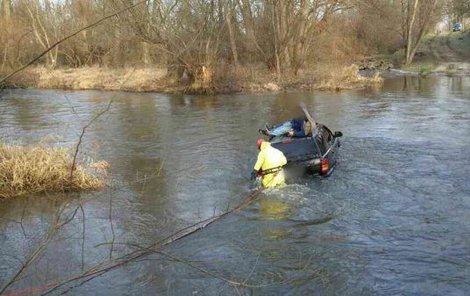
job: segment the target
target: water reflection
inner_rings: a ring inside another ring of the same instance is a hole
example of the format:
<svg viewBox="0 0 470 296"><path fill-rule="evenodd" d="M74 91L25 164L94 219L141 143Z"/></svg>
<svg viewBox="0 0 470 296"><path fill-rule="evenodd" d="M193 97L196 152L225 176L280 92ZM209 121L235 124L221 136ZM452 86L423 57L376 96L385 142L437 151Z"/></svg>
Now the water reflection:
<svg viewBox="0 0 470 296"><path fill-rule="evenodd" d="M288 203L278 200L267 198L263 198L259 200L260 213L263 219L270 220L285 220L289 217L289 213L291 208Z"/></svg>

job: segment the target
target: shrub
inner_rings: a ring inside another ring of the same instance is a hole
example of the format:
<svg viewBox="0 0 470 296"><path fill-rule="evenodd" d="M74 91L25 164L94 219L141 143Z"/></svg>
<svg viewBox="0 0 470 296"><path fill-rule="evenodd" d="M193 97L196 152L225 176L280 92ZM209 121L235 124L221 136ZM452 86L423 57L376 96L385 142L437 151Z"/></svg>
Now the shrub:
<svg viewBox="0 0 470 296"><path fill-rule="evenodd" d="M0 199L5 198L9 198L21 195L31 193L66 191L95 190L102 188L104 185L103 177L108 166L106 162L100 162L89 165L87 169L82 166L76 166L71 175L72 158L68 150L63 148L54 148L39 146L29 146L25 147L0 144ZM97 173L91 174L92 170Z"/></svg>

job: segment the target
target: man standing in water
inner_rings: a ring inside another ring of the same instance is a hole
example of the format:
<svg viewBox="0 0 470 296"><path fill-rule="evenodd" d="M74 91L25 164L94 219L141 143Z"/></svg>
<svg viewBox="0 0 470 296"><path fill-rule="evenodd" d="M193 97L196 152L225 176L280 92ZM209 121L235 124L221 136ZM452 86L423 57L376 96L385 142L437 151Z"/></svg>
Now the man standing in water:
<svg viewBox="0 0 470 296"><path fill-rule="evenodd" d="M279 186L285 185L285 178L283 170L283 166L287 163L287 159L281 151L271 146L272 143L266 142L261 138L257 140L257 146L260 151L258 155L256 165L255 163L254 169L251 175L251 179L255 180L257 176L261 175L262 179L262 184L264 188L271 188Z"/></svg>

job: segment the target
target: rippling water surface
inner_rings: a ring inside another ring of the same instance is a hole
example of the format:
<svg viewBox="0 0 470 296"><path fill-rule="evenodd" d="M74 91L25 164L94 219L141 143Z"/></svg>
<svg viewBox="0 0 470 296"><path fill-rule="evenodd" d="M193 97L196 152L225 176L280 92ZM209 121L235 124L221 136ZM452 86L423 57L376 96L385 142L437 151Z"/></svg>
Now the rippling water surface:
<svg viewBox="0 0 470 296"><path fill-rule="evenodd" d="M8 288L6 295L50 294L127 295L155 294L178 295L331 295L466 295L470 289L470 77L433 77L426 79L411 77L393 77L379 90L249 95L185 96L88 91L67 92L61 91L13 90L0 93L0 138L2 142L24 144L45 142L51 145L72 147L76 144L82 127L112 100L111 109L87 130L80 156L82 160L105 159L111 164L108 189L98 193L28 196L0 202L0 287L6 285L30 255L41 246L39 254L19 279ZM286 188L264 191L252 205L162 249L163 253L150 254L86 281L78 279L50 292L51 287L104 262L110 262L132 251L153 243L184 227L222 212L238 204L250 193L249 175L257 153L254 145L258 127L299 115L299 101L305 102L319 122L344 133L338 167L330 178L310 177L292 180ZM59 229L46 244L42 244L58 214L71 221Z"/></svg>

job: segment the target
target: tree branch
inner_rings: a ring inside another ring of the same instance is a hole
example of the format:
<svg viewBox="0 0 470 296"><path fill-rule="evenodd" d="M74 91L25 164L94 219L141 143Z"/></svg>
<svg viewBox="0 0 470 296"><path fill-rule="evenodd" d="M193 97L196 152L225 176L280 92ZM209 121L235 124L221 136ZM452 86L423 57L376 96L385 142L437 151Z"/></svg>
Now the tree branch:
<svg viewBox="0 0 470 296"><path fill-rule="evenodd" d="M74 155L71 169L70 174L70 181L72 181L73 175L73 173L75 169L77 156L79 151L79 148L82 142L83 137L87 128L97 119L102 115L108 111L109 111L111 105L113 100L110 100L106 108L100 112L90 121L84 126L81 133L79 137L79 140L76 147Z"/></svg>

